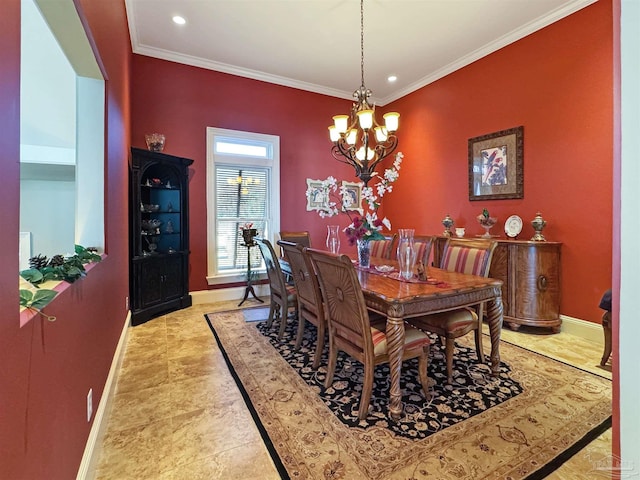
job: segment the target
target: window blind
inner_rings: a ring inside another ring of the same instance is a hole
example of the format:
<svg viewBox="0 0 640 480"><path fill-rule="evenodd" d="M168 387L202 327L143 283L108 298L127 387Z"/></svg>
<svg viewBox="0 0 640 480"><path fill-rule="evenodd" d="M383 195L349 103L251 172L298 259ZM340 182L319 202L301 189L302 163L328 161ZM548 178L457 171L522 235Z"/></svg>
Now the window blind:
<svg viewBox="0 0 640 480"><path fill-rule="evenodd" d="M244 244L241 227L248 223L253 223L252 228L258 229L258 234L263 235L267 226L268 218L269 168L249 167L217 164L215 171L215 182L217 249L218 270L245 270L247 266L247 254L250 249L252 268L258 268L262 262L262 258L258 248L247 249Z"/></svg>

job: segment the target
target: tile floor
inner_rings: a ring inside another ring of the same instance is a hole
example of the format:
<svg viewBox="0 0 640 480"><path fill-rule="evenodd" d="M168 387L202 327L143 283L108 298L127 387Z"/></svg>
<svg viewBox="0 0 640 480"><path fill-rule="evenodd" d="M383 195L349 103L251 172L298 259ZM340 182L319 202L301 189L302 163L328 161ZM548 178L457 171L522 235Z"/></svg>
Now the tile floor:
<svg viewBox="0 0 640 480"><path fill-rule="evenodd" d="M236 301L195 306L159 317L131 329L102 445L98 446L98 459L95 480L176 480L219 479L268 480L280 478L265 447L204 318L205 313L236 308ZM506 340L551 356L610 378L612 374L597 367L602 352L599 346L568 334L544 335L526 331L514 332L505 329L503 336ZM576 480L611 476L601 467L609 463L612 431L608 430L547 478L563 480ZM254 299L244 305L260 305Z"/></svg>

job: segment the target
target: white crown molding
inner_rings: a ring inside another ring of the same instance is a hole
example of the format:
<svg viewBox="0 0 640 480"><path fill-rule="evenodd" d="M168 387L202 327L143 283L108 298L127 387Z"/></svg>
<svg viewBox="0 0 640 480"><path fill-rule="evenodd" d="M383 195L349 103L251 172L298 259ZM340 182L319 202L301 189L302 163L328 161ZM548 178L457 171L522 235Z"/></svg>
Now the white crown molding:
<svg viewBox="0 0 640 480"><path fill-rule="evenodd" d="M353 100L353 92L340 90L320 85L235 66L198 57L178 53L141 44L134 19L134 9L131 4L131 0L125 0L125 4L129 26L133 53L220 72L283 86L348 100ZM384 98L371 98L377 106L383 106L407 95L435 81L539 30L596 2L598 0L575 0L567 4L487 44L409 85Z"/></svg>
<svg viewBox="0 0 640 480"><path fill-rule="evenodd" d="M343 91L315 84L270 74L263 72L212 61L198 57L187 55L147 46L139 45L133 49L134 53L188 65L207 69L220 72L269 83L303 90L315 93L341 98L352 99L352 92L347 93Z"/></svg>

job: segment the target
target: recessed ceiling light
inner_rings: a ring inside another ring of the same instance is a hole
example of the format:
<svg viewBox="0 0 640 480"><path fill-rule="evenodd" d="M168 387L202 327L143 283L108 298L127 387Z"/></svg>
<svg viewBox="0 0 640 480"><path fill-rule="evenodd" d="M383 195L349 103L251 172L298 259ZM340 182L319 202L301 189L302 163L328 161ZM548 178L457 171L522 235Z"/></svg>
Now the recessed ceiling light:
<svg viewBox="0 0 640 480"><path fill-rule="evenodd" d="M182 17L177 15L172 18L173 22L180 25L184 25L186 22L186 20Z"/></svg>
<svg viewBox="0 0 640 480"><path fill-rule="evenodd" d="M397 80L397 76L393 75L390 75L387 80L389 81L387 82L395 82Z"/></svg>

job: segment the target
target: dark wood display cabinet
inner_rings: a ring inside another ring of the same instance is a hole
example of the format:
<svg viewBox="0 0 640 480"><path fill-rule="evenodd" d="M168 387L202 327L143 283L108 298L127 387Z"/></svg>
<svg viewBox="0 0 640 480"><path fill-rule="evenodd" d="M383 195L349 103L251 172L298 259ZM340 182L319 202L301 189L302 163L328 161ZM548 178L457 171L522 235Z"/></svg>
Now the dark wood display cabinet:
<svg viewBox="0 0 640 480"><path fill-rule="evenodd" d="M496 239L498 244L493 254L489 276L503 281L502 298L504 309L504 321L512 330L517 330L523 325L550 328L553 333L560 332L561 323L560 314L560 261L561 243ZM447 237L437 237L434 246L434 265L439 265Z"/></svg>
<svg viewBox="0 0 640 480"><path fill-rule="evenodd" d="M190 306L191 302L188 286L189 247L188 212L188 167L194 160L132 147L130 165L130 290L132 325L139 325L158 315Z"/></svg>

